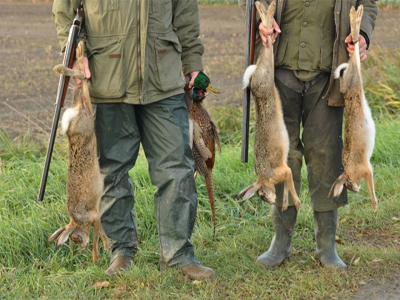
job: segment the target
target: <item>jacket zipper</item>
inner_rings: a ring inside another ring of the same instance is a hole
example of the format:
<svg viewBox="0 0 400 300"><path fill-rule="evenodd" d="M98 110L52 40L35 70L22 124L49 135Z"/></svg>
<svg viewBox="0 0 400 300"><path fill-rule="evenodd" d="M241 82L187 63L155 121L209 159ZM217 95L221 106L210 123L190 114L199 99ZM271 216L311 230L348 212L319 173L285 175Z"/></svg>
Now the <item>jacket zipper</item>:
<svg viewBox="0 0 400 300"><path fill-rule="evenodd" d="M142 87L141 68L141 36L142 32L140 26L140 14L141 4L140 6L141 0L138 0L137 3L137 18L138 22L137 26L138 30L138 41L137 45L138 61L138 80L139 100L141 104L142 102Z"/></svg>

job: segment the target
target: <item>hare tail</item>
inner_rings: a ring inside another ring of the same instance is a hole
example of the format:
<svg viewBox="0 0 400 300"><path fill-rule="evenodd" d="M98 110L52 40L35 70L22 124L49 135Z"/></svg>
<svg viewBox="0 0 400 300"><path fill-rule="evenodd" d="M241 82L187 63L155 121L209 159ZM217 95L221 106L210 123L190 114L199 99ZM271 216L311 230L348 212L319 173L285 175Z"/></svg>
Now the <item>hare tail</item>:
<svg viewBox="0 0 400 300"><path fill-rule="evenodd" d="M61 133L64 134L66 133L72 121L76 116L78 114L78 110L75 106L74 108L69 108L64 112L61 123Z"/></svg>
<svg viewBox="0 0 400 300"><path fill-rule="evenodd" d="M255 71L256 71L257 67L256 65L251 65L246 68L243 78L243 89L249 87L251 78Z"/></svg>
<svg viewBox="0 0 400 300"><path fill-rule="evenodd" d="M343 74L347 68L349 64L347 63L343 63L337 67L334 72L334 78L337 79L343 76Z"/></svg>

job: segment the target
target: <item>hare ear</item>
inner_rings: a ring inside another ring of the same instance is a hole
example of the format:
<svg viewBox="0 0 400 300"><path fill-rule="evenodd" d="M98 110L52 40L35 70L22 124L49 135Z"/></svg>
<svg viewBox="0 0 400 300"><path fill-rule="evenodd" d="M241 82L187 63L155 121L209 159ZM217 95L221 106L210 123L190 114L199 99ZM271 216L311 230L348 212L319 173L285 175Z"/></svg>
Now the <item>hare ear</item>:
<svg viewBox="0 0 400 300"><path fill-rule="evenodd" d="M66 226L60 228L52 234L48 239L49 242L51 242L56 238L64 231Z"/></svg>
<svg viewBox="0 0 400 300"><path fill-rule="evenodd" d="M69 236L76 228L76 226L71 226L61 234L57 241L56 249L57 249L66 242L66 241L69 237Z"/></svg>

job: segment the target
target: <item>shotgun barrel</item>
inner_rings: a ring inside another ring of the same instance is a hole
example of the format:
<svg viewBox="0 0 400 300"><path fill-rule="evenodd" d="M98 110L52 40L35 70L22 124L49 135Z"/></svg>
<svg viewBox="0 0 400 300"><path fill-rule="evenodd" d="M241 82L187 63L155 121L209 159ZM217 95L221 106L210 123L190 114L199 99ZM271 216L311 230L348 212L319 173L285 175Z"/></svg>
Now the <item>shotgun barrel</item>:
<svg viewBox="0 0 400 300"><path fill-rule="evenodd" d="M246 0L246 30L245 34L246 38L245 43L245 70L249 65L253 64L254 58L255 49L256 17L256 9L254 0ZM244 90L244 96L242 104L243 111L242 128L241 151L241 161L247 163L248 161L249 130L250 112L250 88L248 86Z"/></svg>

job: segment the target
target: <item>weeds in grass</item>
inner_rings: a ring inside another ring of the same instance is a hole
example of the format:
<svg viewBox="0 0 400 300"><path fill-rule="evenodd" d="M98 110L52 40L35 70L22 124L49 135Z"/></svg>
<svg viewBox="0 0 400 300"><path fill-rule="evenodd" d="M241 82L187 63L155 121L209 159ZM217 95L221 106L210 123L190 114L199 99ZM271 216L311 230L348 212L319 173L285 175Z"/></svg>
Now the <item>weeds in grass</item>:
<svg viewBox="0 0 400 300"><path fill-rule="evenodd" d="M382 49L380 48L376 48L371 51L369 59L365 61L365 65L363 65L363 76L365 93L373 112L373 115L378 117L382 114L385 116L396 116L400 110L400 79L398 75L398 71L400 68L400 53Z"/></svg>

